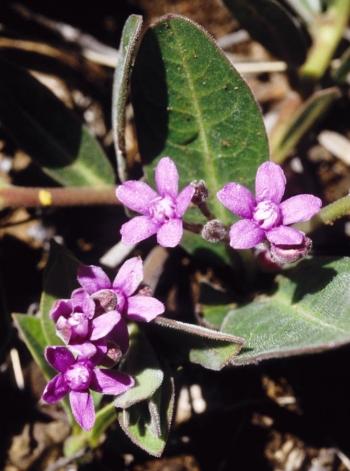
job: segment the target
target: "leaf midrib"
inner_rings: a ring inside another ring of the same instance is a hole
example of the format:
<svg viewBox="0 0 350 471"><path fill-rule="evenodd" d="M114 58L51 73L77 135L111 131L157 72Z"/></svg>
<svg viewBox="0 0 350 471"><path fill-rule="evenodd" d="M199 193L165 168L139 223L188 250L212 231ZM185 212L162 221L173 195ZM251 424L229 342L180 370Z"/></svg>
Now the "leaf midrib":
<svg viewBox="0 0 350 471"><path fill-rule="evenodd" d="M207 179L209 182L208 186L211 191L214 192L218 190L219 182L216 174L216 170L211 157L212 153L209 142L206 135L206 131L203 122L203 115L199 101L197 96L189 67L185 58L185 52L183 49L182 45L177 36L177 32L172 23L168 23L174 34L175 41L177 46L180 51L180 58L189 87L192 98L193 107L195 111L195 117L198 125L200 138L202 143L205 165L207 168ZM215 215L225 221L225 214L224 209L221 205L215 204L215 198L213 202L218 213L220 213Z"/></svg>

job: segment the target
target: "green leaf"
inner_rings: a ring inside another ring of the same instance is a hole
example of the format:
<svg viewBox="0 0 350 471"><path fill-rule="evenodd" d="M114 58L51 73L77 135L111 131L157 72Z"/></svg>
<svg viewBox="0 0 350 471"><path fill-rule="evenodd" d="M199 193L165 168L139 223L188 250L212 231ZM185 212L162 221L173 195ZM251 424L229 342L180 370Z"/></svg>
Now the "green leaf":
<svg viewBox="0 0 350 471"><path fill-rule="evenodd" d="M328 350L350 342L350 294L349 290L350 276L350 257L337 259L327 258L317 258L305 260L277 277L273 293L256 301L231 311L224 321L221 330L227 333L245 336L246 344L240 355L233 360L232 365L253 364L265 359L283 357Z"/></svg>
<svg viewBox="0 0 350 471"><path fill-rule="evenodd" d="M165 447L173 416L174 404L174 381L172 377L167 374L162 384L149 401L145 401L132 406L119 413L118 419L122 429L132 442L153 456L160 457Z"/></svg>
<svg viewBox="0 0 350 471"><path fill-rule="evenodd" d="M114 403L117 408L127 408L137 403L145 400L151 397L160 386L163 380L164 375L156 355L146 336L142 332L136 324L132 324L129 329L130 339L130 346L125 360L122 366L122 371L132 376L135 380L135 386L117 397Z"/></svg>
<svg viewBox="0 0 350 471"><path fill-rule="evenodd" d="M64 106L62 102L48 89L37 80L24 70L4 60L0 60L0 121L13 137L19 146L25 150L42 168L49 176L62 185L83 186L101 186L114 184L114 173L111 165L98 142L74 114Z"/></svg>
<svg viewBox="0 0 350 471"><path fill-rule="evenodd" d="M79 263L68 250L56 243L52 242L48 261L44 273L43 290L40 303L41 320L43 331L47 340L47 345L59 345L63 343L55 333L55 326L49 314L52 307L56 300L62 298L70 298L72 291L78 287L76 276Z"/></svg>
<svg viewBox="0 0 350 471"><path fill-rule="evenodd" d="M127 180L126 173L126 158L125 137L126 107L128 95L131 72L137 49L140 37L142 25L142 17L138 15L130 15L124 26L120 43L118 62L114 76L112 104L112 118L114 142L115 146L118 168L118 174L121 181Z"/></svg>
<svg viewBox="0 0 350 471"><path fill-rule="evenodd" d="M159 316L153 322L151 327L157 327L162 330L158 340L163 346L172 360L178 362L189 361L193 363L198 364L205 368L217 371L220 370L229 363L240 351L244 343L244 339L233 335L228 335L218 331L191 324L181 322Z"/></svg>
<svg viewBox="0 0 350 471"><path fill-rule="evenodd" d="M341 84L346 83L350 84L350 48L348 48L342 55L340 59L339 60L339 64L336 69L332 71L332 77L336 82Z"/></svg>
<svg viewBox="0 0 350 471"><path fill-rule="evenodd" d="M47 345L48 346L41 322L39 317L23 314L13 314L13 317L16 324L27 347L35 361L44 374L46 379L52 378L56 373L47 363L44 356L44 351Z"/></svg>
<svg viewBox="0 0 350 471"><path fill-rule="evenodd" d="M253 183L257 167L269 157L267 140L260 111L248 87L209 35L200 27L186 18L174 15L169 15L160 20L147 31L142 40L135 63L132 79L132 100L134 108L140 152L148 180L153 182L153 171L160 158L167 155L174 159L179 170L181 186L195 179L206 180L210 193L208 204L215 216L227 223L232 222L232 215L216 200L216 192L229 181L237 181L250 187ZM191 242L184 241L184 246L191 251ZM191 214L190 222L196 222Z"/></svg>
<svg viewBox="0 0 350 471"><path fill-rule="evenodd" d="M280 121L272 132L270 141L272 157L275 162L282 163L290 154L298 144L302 138L315 124L319 120L324 116L336 98L340 97L340 93L337 88L333 87L316 92L304 103L300 106L299 110L295 111Z"/></svg>
<svg viewBox="0 0 350 471"><path fill-rule="evenodd" d="M281 58L294 65L300 65L305 61L309 42L307 31L298 17L291 14L281 3L274 0L224 0L225 4L239 22L243 28L247 30L251 36L263 45L276 56Z"/></svg>

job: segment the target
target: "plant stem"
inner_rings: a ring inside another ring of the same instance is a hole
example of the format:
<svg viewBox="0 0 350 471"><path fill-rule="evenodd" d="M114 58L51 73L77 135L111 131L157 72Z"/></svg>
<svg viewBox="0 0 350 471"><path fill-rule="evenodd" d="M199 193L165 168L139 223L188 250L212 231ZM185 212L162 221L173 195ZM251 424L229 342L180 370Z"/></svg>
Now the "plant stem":
<svg viewBox="0 0 350 471"><path fill-rule="evenodd" d="M344 31L347 25L350 11L350 0L332 0L328 8L325 13L317 17L311 26L311 33L313 37L313 44L310 50L306 61L300 70L302 76L312 80L316 80L323 76L342 37Z"/></svg>
<svg viewBox="0 0 350 471"><path fill-rule="evenodd" d="M120 204L116 197L114 186L108 186L99 188L89 187L74 187L52 188L28 188L24 187L10 186L11 187L0 188L0 209L8 207L14 208L25 207L34 207L67 206L111 205Z"/></svg>
<svg viewBox="0 0 350 471"><path fill-rule="evenodd" d="M319 227L324 224L331 224L338 219L342 217L350 214L350 194L328 205L321 209L319 213L317 214L309 221L301 223L295 225L296 228L306 233L310 233Z"/></svg>

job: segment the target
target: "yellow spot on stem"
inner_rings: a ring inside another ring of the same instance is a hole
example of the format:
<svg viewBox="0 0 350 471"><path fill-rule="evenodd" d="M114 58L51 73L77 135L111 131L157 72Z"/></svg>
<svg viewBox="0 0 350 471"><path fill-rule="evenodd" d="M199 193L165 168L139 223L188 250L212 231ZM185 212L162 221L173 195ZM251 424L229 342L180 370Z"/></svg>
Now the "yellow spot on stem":
<svg viewBox="0 0 350 471"><path fill-rule="evenodd" d="M39 201L42 206L50 206L52 203L52 197L51 193L47 190L40 190L38 195Z"/></svg>

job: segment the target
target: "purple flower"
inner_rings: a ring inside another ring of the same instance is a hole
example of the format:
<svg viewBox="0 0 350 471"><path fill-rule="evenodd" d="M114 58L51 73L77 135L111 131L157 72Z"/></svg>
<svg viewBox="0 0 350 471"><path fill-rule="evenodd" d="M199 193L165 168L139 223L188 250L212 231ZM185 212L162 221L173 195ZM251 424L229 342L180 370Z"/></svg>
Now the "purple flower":
<svg viewBox="0 0 350 471"><path fill-rule="evenodd" d="M243 218L230 227L230 245L235 249L248 249L255 246L267 238L270 243L279 246L297 246L304 243L304 233L298 230L288 226L294 223L308 220L320 209L322 204L320 199L310 194L303 194L292 197L281 203L285 190L286 180L282 167L271 162L265 162L258 169L255 184L255 198L247 188L236 183L230 183L224 186L217 194L219 201L234 214Z"/></svg>
<svg viewBox="0 0 350 471"><path fill-rule="evenodd" d="M133 257L125 262L120 268L116 276L112 282L106 274L100 267L92 266L81 266L78 271L78 281L81 286L91 297L97 303L104 305L104 310L108 304L114 310L110 312L118 312L124 320L144 321L148 322L164 312L164 305L156 298L135 293L143 279L143 264L140 257ZM117 327L119 330L120 322Z"/></svg>
<svg viewBox="0 0 350 471"><path fill-rule="evenodd" d="M56 330L57 334L66 344L75 345L83 344L87 348L86 342L94 341L98 341L105 338L111 331L117 327L121 320L121 315L116 311L111 311L95 316L95 304L89 295L82 290L75 290L72 295L72 299L63 299L56 302L50 313L51 317L56 324ZM92 346L90 344L89 356L91 350Z"/></svg>
<svg viewBox="0 0 350 471"><path fill-rule="evenodd" d="M42 399L50 404L55 403L68 394L72 411L75 418L79 425L85 430L89 430L93 427L95 420L95 411L92 397L90 393L90 389L102 393L110 395L118 395L130 389L134 384L134 380L128 375L117 371L97 368L94 362L89 359L75 359L71 352L65 347L59 346L46 347L45 356L49 364L59 372L56 376L49 381L42 395Z"/></svg>
<svg viewBox="0 0 350 471"><path fill-rule="evenodd" d="M157 241L161 246L168 247L174 247L179 244L183 233L183 227L182 218L190 203L195 191L192 185L187 186L178 194L178 185L179 175L175 164L169 157L164 157L159 162L155 170L155 179L158 193L145 183L140 181L127 181L118 187L116 193L118 199L127 207L136 212L142 214L123 224L121 229L122 241L127 244L133 245L157 233Z"/></svg>

